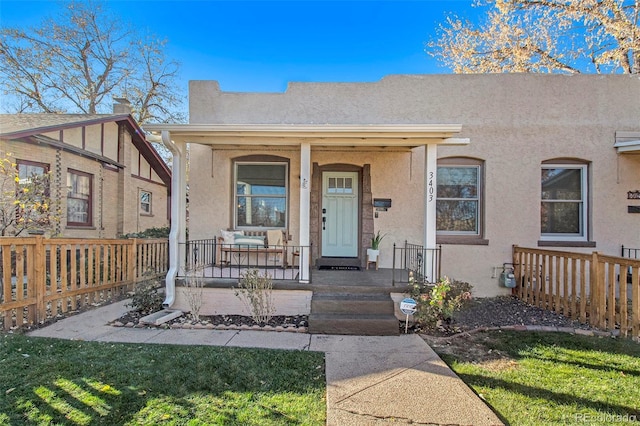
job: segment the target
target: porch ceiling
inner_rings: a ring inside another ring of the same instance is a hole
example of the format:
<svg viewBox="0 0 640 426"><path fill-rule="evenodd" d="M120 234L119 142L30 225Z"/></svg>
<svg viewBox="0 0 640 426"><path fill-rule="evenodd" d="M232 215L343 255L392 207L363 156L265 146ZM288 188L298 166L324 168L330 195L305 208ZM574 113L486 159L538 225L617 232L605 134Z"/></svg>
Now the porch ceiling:
<svg viewBox="0 0 640 426"><path fill-rule="evenodd" d="M432 144L465 145L469 143L469 139L454 137L462 131L462 125L457 124L365 125L304 125L280 124L144 124L145 131L155 133L163 131L170 132L171 139L176 142L195 143L206 145L284 145L295 146L307 141L311 146L370 146L413 147Z"/></svg>

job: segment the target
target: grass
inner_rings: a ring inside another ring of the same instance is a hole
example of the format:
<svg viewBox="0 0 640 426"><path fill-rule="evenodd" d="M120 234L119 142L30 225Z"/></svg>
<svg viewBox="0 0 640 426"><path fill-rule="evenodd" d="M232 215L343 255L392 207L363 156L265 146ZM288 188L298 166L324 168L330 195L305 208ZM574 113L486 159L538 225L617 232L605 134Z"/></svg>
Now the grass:
<svg viewBox="0 0 640 426"><path fill-rule="evenodd" d="M505 423L515 425L590 424L634 423L640 421L640 345L631 341L622 339L602 338L556 333L493 332L473 339L481 339L487 354L492 355L481 361L470 362L451 354L442 354L443 358L463 380L484 398ZM469 345L461 345L458 353L462 354Z"/></svg>
<svg viewBox="0 0 640 426"><path fill-rule="evenodd" d="M326 417L325 395L324 354L315 352L196 346L121 344L36 338L15 334L0 334L0 425L49 425L53 424L82 425L323 425Z"/></svg>

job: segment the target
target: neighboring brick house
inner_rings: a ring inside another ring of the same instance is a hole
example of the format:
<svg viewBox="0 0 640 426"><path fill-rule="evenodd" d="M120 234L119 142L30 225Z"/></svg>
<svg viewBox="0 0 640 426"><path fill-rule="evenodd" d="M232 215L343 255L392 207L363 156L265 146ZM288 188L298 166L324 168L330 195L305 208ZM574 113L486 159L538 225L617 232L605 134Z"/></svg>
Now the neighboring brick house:
<svg viewBox="0 0 640 426"><path fill-rule="evenodd" d="M154 227L165 227L169 225L169 207L171 172L152 146L146 139L142 130L126 109L126 104L116 104L122 113L112 114L0 114L0 154L2 158L9 154L21 172L25 174L50 172L51 186L51 214L57 216L59 220L53 222L53 229L48 234L65 237L114 238L120 235L142 231Z"/></svg>

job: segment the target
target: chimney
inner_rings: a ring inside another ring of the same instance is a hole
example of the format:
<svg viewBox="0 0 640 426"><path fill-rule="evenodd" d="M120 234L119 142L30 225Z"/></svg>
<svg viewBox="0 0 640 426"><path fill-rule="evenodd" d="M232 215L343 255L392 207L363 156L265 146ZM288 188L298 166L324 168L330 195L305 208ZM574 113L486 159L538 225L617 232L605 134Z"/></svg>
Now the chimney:
<svg viewBox="0 0 640 426"><path fill-rule="evenodd" d="M114 102L113 107L113 113L116 114L131 114L132 111L130 102L128 99L124 98L113 98Z"/></svg>

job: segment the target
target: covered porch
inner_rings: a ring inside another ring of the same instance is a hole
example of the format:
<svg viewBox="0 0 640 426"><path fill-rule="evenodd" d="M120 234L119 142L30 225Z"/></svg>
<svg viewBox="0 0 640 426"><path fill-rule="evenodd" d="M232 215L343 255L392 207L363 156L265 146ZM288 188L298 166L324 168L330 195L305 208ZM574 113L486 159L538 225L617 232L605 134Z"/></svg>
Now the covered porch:
<svg viewBox="0 0 640 426"><path fill-rule="evenodd" d="M228 149L243 149L248 152L265 150L298 152L295 174L291 176L291 200L289 204L290 216L284 231L290 238L289 244L309 250L308 261L296 261L298 272L292 278L303 284L311 282L312 269L323 253L320 249L324 241L323 236L325 217L318 200L317 170L331 157L336 165L332 170L340 170L341 153L372 152L382 155L386 152L408 152L413 159L415 152L423 152L424 193L416 195L422 199L422 221L415 224L416 230L420 230L417 237L421 246L428 249L435 248L435 219L436 197L435 190L437 167L437 146L446 144L465 145L469 143L468 138L459 138L462 126L458 124L388 125L360 125L200 124L158 124L145 126L145 130L161 133L163 142L172 151L174 159L172 210L172 230L170 236L171 270L167 277L167 306L172 306L174 294L173 289L176 278L185 275L187 265L185 229L186 149L187 143L211 147L213 153ZM358 176L361 192L358 196L357 252L354 257L362 263L371 238L374 232L374 210L370 182L366 177L367 168L365 163ZM323 158L319 167L313 162L313 158ZM393 167L393 163L383 166L381 162L376 167ZM228 203L233 201L222 199L220 203ZM199 238L191 232L191 238Z"/></svg>

